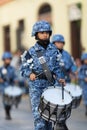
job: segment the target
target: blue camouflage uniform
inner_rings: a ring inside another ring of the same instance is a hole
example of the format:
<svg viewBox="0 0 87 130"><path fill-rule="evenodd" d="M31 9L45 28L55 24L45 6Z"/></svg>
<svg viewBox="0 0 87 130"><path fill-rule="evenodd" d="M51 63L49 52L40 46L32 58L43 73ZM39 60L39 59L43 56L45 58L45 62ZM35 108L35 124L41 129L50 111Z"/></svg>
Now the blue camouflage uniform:
<svg viewBox="0 0 87 130"><path fill-rule="evenodd" d="M4 91L4 89L10 85L13 85L15 80L17 80L17 77L15 73L15 68L10 65L6 66L4 64L1 68L0 66L0 78L1 78L5 81L2 83L0 83L0 87L2 88L2 91ZM9 52L5 52L2 57L2 61L3 60L7 58L12 58L12 56Z"/></svg>
<svg viewBox="0 0 87 130"><path fill-rule="evenodd" d="M77 68L73 59L73 57L71 57L71 56L67 51L63 50L62 53L62 58L64 62L65 76L66 83L67 81L68 83L71 82L70 75L69 77L70 72L74 72L73 73L77 70Z"/></svg>
<svg viewBox="0 0 87 130"><path fill-rule="evenodd" d="M87 64L83 64L80 68L78 74L79 83L82 88L83 92L83 97L85 105L87 106L87 81L86 83L85 78L87 78ZM83 53L81 57L81 59L82 61L86 59L87 59L87 53Z"/></svg>
<svg viewBox="0 0 87 130"><path fill-rule="evenodd" d="M10 64L10 62L7 64L5 61L4 64L0 69L0 78L4 81L0 83L0 88L2 88L1 93L2 91L3 99L3 103L6 116L6 119L10 120L11 119L10 112L11 108L11 104L8 103L10 102L6 102L5 99L7 99L3 97L5 97L4 92L5 88L8 87L10 86L8 85L12 85L13 86L15 81L17 80L16 73L15 75L15 70ZM7 59L12 59L12 56L10 52L5 52L2 57L2 59L3 61Z"/></svg>
<svg viewBox="0 0 87 130"><path fill-rule="evenodd" d="M0 69L0 79L1 77L4 81L4 82L0 84L3 86L3 90L6 86L7 88L9 85L13 85L15 80L17 80L17 76L15 74L15 69L11 66L9 65L8 67L2 66ZM5 74L2 73L6 70L8 72Z"/></svg>
<svg viewBox="0 0 87 130"><path fill-rule="evenodd" d="M66 51L63 49L62 49L61 53L61 57L60 64L63 74L67 83L70 83L71 80L69 75L71 71L72 72L74 73L77 69L77 68L74 61L72 56ZM59 34L60 35L57 34L53 36L52 39L52 43L58 42L65 43L64 37L63 36Z"/></svg>
<svg viewBox="0 0 87 130"><path fill-rule="evenodd" d="M59 61L57 59L57 55L59 55L58 51L57 50L53 44L51 43L49 43L48 47L47 45L47 49L45 49L37 43L27 51L25 51L23 55L21 57L22 61L22 65L20 71L21 71L21 75L27 78L29 82L29 91L31 100L32 110L34 118L34 122L35 130L52 130L52 124L48 122L41 118L39 113L38 111L38 107L40 103L40 99L41 95L42 94L44 89L52 85L48 82L48 80L44 78L41 78L41 79L37 77L36 80L32 81L29 78L30 74L33 73L37 74L37 75L43 72L43 70L38 58L37 57L36 51L38 51L38 50L42 52L48 66L51 72L56 74L57 78L57 80L61 78L61 72L59 68L58 69L59 65ZM40 21L38 22L34 25L32 36L33 35L34 37L35 33L36 32L47 31L51 31L49 27L49 26L48 22L44 21Z"/></svg>

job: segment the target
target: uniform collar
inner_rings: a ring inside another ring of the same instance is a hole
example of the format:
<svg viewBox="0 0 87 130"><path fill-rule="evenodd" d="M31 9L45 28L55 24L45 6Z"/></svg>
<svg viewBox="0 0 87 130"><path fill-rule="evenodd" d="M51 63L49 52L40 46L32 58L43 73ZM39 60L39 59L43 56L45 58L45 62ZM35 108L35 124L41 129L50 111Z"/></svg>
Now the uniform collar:
<svg viewBox="0 0 87 130"><path fill-rule="evenodd" d="M58 49L61 54L63 53L63 48L62 50Z"/></svg>
<svg viewBox="0 0 87 130"><path fill-rule="evenodd" d="M36 42L35 46L34 46L36 51L43 50L45 50L44 48L37 43ZM52 49L52 43L48 43L50 44L48 45L46 50L50 49Z"/></svg>
<svg viewBox="0 0 87 130"><path fill-rule="evenodd" d="M6 69L10 67L10 65L7 66L3 65L3 68L7 68Z"/></svg>

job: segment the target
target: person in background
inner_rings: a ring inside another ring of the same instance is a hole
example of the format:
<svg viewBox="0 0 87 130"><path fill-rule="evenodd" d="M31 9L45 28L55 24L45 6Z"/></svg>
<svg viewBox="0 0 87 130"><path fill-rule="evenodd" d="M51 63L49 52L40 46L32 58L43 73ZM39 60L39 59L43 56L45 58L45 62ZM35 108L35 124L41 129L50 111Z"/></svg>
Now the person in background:
<svg viewBox="0 0 87 130"><path fill-rule="evenodd" d="M49 122L48 122L41 118L40 114L38 110L38 107L40 103L40 98L44 89L49 87L49 86L53 85L55 81L53 79L53 82L49 82L48 79L45 74L43 67L42 67L38 57L37 54L38 51L42 53L43 55L42 57L44 58L45 62L49 68L51 73L55 73L56 76L58 81L64 83L64 81L65 80L61 79L61 70L57 67L59 67L59 61L57 61L57 55L59 55L59 53L56 48L51 42L50 44L50 37L52 33L51 27L49 23L46 21L42 20L35 23L32 30L32 36L34 36L36 40L36 42L34 46L32 47L27 51L25 51L21 57L22 59L22 65L20 71L22 76L27 78L29 82L29 91L30 97L32 108L32 110L34 118L34 124L35 130L52 130L52 124Z"/></svg>
<svg viewBox="0 0 87 130"><path fill-rule="evenodd" d="M52 42L54 44L60 53L61 55L58 57L56 57L60 60L60 64L63 77L65 77L65 79L66 83L70 83L71 82L70 75L71 72L74 73L76 72L77 68L72 57L71 56L68 52L64 50L65 40L63 36L64 35L58 34L54 35L53 35L51 43ZM66 123L66 120L61 121L63 122L58 123L58 128L64 130L68 130ZM59 87L61 84L58 84Z"/></svg>
<svg viewBox="0 0 87 130"><path fill-rule="evenodd" d="M82 64L81 63L81 59L80 58L76 58L75 62L77 67L78 72Z"/></svg>
<svg viewBox="0 0 87 130"><path fill-rule="evenodd" d="M4 52L3 57L2 55L3 65L4 66L0 67L0 86L2 86L2 89L3 93L2 91L3 95L5 95L4 94L5 87L6 89L9 85L13 85L12 86L16 83L17 83L17 75L16 77L14 66L13 68L10 64L12 59L12 54L9 52ZM6 119L10 120L11 118L10 112L11 108L11 105L4 102L3 101L5 113L6 115ZM3 98L5 97L3 96Z"/></svg>
<svg viewBox="0 0 87 130"><path fill-rule="evenodd" d="M58 34L54 35L53 35L51 43L52 42L53 43L61 54L60 58L61 57L60 67L61 66L63 74L65 78L66 83L70 83L71 82L70 75L71 72L75 74L77 72L77 68L73 59L71 55L65 50L64 51L65 40L63 36L64 35Z"/></svg>
<svg viewBox="0 0 87 130"><path fill-rule="evenodd" d="M76 58L75 61L77 69L77 74L75 75L71 74L73 73L70 74L71 79L71 83L72 82L76 84L78 84L78 74L79 70L81 66L81 59L80 58Z"/></svg>
<svg viewBox="0 0 87 130"><path fill-rule="evenodd" d="M21 76L20 71L21 59L21 55L26 49L23 47L19 47L21 48L17 49L13 55L13 57L11 61L11 66L13 66L15 68L17 77L18 77L18 84L19 86L22 90L24 94L28 94L29 93L28 84L27 80L23 77Z"/></svg>
<svg viewBox="0 0 87 130"><path fill-rule="evenodd" d="M20 57L22 53L26 50L24 47L22 47L18 48L13 54L13 57L11 61L11 66L12 66L18 70L20 66L21 62L21 58Z"/></svg>
<svg viewBox="0 0 87 130"><path fill-rule="evenodd" d="M83 53L81 57L82 65L79 70L78 74L78 78L80 86L82 87L83 93L83 99L85 106L86 109L85 114L87 117L87 53Z"/></svg>

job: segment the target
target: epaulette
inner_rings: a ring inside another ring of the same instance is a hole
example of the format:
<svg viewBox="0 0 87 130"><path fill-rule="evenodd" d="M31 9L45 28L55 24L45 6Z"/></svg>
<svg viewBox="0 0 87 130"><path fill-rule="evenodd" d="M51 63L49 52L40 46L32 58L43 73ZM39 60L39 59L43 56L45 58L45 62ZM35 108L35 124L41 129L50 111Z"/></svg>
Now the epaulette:
<svg viewBox="0 0 87 130"><path fill-rule="evenodd" d="M28 51L25 51L21 56L21 60L24 61L32 58Z"/></svg>

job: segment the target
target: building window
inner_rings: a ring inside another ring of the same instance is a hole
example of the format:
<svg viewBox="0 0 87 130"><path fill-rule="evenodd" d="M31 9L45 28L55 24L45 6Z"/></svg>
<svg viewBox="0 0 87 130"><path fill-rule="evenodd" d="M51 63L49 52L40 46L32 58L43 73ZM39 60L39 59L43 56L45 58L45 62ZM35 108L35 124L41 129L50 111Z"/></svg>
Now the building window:
<svg viewBox="0 0 87 130"><path fill-rule="evenodd" d="M5 26L3 29L3 34L4 32L3 36L4 34L4 51L10 51L10 26Z"/></svg>
<svg viewBox="0 0 87 130"><path fill-rule="evenodd" d="M71 44L72 54L75 59L78 58L80 58L82 51L81 36L81 24L82 10L81 11L82 7L81 3L79 3L77 4L70 5L69 10L69 15L70 25L70 29L71 35L70 33L71 37Z"/></svg>
<svg viewBox="0 0 87 130"><path fill-rule="evenodd" d="M52 13L52 9L51 6L47 3L45 3L41 5L38 11L38 20L45 20L49 22L51 25L52 23L52 15L51 17Z"/></svg>
<svg viewBox="0 0 87 130"><path fill-rule="evenodd" d="M22 39L24 31L24 20L20 20L18 23L18 27L16 31L17 44L17 48L21 48L22 44Z"/></svg>

